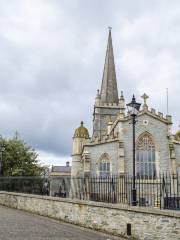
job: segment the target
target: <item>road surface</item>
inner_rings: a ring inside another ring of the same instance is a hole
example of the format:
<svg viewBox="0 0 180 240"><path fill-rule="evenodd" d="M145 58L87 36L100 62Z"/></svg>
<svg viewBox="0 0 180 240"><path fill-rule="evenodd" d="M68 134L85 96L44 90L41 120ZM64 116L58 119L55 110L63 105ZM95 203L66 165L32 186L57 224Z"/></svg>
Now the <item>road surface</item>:
<svg viewBox="0 0 180 240"><path fill-rule="evenodd" d="M110 236L102 233L80 227L70 224L65 223L45 217L44 217L26 212L20 210L8 208L6 207L0 206L0 240L119 240L123 238Z"/></svg>

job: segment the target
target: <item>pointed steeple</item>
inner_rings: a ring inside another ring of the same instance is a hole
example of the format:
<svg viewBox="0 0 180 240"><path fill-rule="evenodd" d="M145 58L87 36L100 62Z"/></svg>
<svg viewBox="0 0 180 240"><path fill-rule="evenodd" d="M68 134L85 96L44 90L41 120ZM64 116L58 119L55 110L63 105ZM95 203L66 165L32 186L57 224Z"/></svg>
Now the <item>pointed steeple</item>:
<svg viewBox="0 0 180 240"><path fill-rule="evenodd" d="M108 42L107 46L105 62L103 76L101 88L100 97L100 103L104 104L107 103L114 103L118 104L118 92L117 85L115 68L114 59L113 49L112 42L111 32L111 28L109 26L109 31Z"/></svg>

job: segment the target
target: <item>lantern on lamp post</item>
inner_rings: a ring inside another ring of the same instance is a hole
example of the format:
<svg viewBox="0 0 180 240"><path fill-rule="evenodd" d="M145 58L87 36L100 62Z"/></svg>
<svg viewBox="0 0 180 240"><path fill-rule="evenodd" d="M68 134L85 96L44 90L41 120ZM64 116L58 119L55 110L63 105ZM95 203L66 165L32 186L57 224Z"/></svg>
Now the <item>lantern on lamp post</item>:
<svg viewBox="0 0 180 240"><path fill-rule="evenodd" d="M137 205L136 194L136 187L135 180L136 176L135 169L135 132L136 118L138 114L141 104L136 102L136 101L134 94L132 100L128 105L127 103L128 111L130 114L132 118L133 134L133 178L132 191L132 195L131 202L132 206L136 206Z"/></svg>

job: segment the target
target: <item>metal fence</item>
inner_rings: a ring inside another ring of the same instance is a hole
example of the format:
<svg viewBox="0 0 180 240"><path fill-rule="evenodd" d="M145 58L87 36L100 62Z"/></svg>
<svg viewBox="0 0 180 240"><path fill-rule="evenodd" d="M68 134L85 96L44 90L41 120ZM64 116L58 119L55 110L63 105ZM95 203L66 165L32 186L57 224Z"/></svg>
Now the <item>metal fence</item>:
<svg viewBox="0 0 180 240"><path fill-rule="evenodd" d="M0 191L5 191L16 192L33 194L44 195L49 195L49 183L47 178L41 177L30 177L25 176L21 177L0 177Z"/></svg>
<svg viewBox="0 0 180 240"><path fill-rule="evenodd" d="M85 200L103 202L116 204L121 203L131 205L132 195L132 176L128 174L124 174L122 175L115 175L100 177L99 176L80 178L60 177L51 177L47 178L41 177L0 177L0 190L25 193L47 195L62 197L70 197ZM137 203L138 206L153 207L157 207L161 209L171 209L180 210L180 175L174 174L164 173L155 178L150 178L142 176L137 176L136 179Z"/></svg>
<svg viewBox="0 0 180 240"><path fill-rule="evenodd" d="M24 193L34 194L43 195L50 195L56 197L69 197L70 189L70 184L71 180L70 176L65 176L49 177L31 176L33 177L24 176L20 176L18 177L0 177L0 191L6 191Z"/></svg>
<svg viewBox="0 0 180 240"><path fill-rule="evenodd" d="M126 174L122 175L111 176L101 177L79 178L71 178L71 196L74 198L101 202L116 203L123 203L131 205L132 195L132 176ZM150 178L142 176L137 176L136 179L137 203L138 206L144 206L157 207L159 208L180 210L180 176L177 174L170 174L166 173L164 174L159 174L159 177L155 178Z"/></svg>
<svg viewBox="0 0 180 240"><path fill-rule="evenodd" d="M70 190L71 176L51 176L50 178L49 176L50 193L51 196L58 197L65 197L63 198L69 197Z"/></svg>

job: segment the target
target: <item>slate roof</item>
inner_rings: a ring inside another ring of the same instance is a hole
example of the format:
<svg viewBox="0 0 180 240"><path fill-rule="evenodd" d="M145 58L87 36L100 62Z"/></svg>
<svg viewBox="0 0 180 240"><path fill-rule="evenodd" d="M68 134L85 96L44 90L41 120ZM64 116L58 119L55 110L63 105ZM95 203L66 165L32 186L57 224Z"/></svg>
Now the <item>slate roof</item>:
<svg viewBox="0 0 180 240"><path fill-rule="evenodd" d="M71 166L67 167L68 166L52 166L52 172L71 172Z"/></svg>

